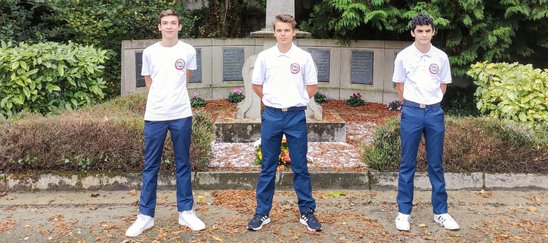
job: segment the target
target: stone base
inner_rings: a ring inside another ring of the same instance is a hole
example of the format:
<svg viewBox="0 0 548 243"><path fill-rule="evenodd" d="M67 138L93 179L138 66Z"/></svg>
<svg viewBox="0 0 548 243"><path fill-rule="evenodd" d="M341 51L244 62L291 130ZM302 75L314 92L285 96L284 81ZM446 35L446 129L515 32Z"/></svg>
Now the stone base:
<svg viewBox="0 0 548 243"><path fill-rule="evenodd" d="M241 121L219 121L215 123L216 129L216 142L229 143L235 143L256 142L260 137L260 133L261 125L260 121L245 120ZM308 133L308 142L346 142L346 123L343 121L307 121Z"/></svg>

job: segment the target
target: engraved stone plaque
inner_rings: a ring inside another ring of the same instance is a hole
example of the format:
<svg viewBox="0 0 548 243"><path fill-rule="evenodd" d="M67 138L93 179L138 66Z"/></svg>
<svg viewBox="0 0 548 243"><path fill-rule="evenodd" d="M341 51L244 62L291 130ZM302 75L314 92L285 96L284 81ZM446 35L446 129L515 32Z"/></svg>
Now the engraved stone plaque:
<svg viewBox="0 0 548 243"><path fill-rule="evenodd" d="M373 85L373 67L374 53L369 51L359 51L353 50L351 57L351 83Z"/></svg>
<svg viewBox="0 0 548 243"><path fill-rule="evenodd" d="M329 82L330 74L330 50L328 50L311 48L307 50L310 52L310 53L312 57L317 68L318 80L320 82Z"/></svg>
<svg viewBox="0 0 548 243"><path fill-rule="evenodd" d="M189 83L200 83L202 80L202 73L201 54L201 48L196 48L196 55L197 69L192 71L192 74L190 78Z"/></svg>
<svg viewBox="0 0 548 243"><path fill-rule="evenodd" d="M223 81L243 81L242 70L245 59L244 58L244 48L223 48Z"/></svg>
<svg viewBox="0 0 548 243"><path fill-rule="evenodd" d="M136 86L137 88L141 87L145 87L145 81L144 76L141 75L142 65L142 52L136 52L135 55L135 62Z"/></svg>

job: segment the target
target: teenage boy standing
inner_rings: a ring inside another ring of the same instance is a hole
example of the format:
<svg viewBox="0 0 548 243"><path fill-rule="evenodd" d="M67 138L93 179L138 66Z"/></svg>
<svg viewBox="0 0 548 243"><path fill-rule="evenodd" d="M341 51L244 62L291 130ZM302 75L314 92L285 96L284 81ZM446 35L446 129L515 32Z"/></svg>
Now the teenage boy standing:
<svg viewBox="0 0 548 243"><path fill-rule="evenodd" d="M262 115L261 134L262 168L259 177L256 193L257 205L255 215L248 225L248 230L259 230L264 225L270 222L269 214L271 210L275 187L275 177L282 137L285 133L287 140L291 162L291 167L294 173L294 186L298 199L299 210L301 215L300 222L312 231L321 231L321 225L314 215L316 205L312 195L311 181L307 166L307 129L305 111L310 98L314 96L317 89L317 72L311 55L307 52L294 45L292 41L296 34L296 22L293 16L286 14L281 14L276 16L273 24L274 34L277 44L259 54L255 63L252 78L253 90L261 99L265 107Z"/></svg>
<svg viewBox="0 0 548 243"><path fill-rule="evenodd" d="M399 52L396 58L393 77L400 98L403 102L400 131L402 157L399 170L397 202L399 209L398 215L395 220L396 229L409 232L410 228L414 186L414 176L416 168L416 161L419 142L423 134L425 136L428 166L428 174L432 187L432 201L434 220L446 229L454 230L460 229L458 223L448 214L447 203L447 193L445 187L444 173L442 165L444 136L444 113L440 105L448 83L452 83L449 60L446 54L431 44L435 31L432 18L425 14L419 14L412 19L411 35L415 38L415 42L410 46Z"/></svg>
<svg viewBox="0 0 548 243"><path fill-rule="evenodd" d="M192 113L186 85L193 70L197 69L196 58L196 51L192 46L179 40L178 33L182 28L179 15L173 10L166 10L161 13L158 28L162 35L162 40L148 47L143 51L142 62L142 72L148 92L146 108L144 119L145 158L142 176L142 187L139 204L139 214L135 222L126 230L126 236L133 237L140 235L143 231L154 226L154 218L156 203L157 177L160 165L165 140L168 130L171 135L176 165L177 208L179 213L178 222L182 225L187 226L194 230L201 230L205 228L205 224L200 220L192 210L193 202L191 183L191 169L189 153L192 129Z"/></svg>

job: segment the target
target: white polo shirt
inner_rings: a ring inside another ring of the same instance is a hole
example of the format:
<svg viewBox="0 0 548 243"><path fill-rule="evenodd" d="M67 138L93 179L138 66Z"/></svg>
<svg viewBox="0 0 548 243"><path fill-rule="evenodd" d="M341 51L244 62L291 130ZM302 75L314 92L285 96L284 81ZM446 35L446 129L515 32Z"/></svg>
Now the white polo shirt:
<svg viewBox="0 0 548 243"><path fill-rule="evenodd" d="M186 85L186 74L187 70L194 70L197 68L196 59L196 51L192 46L186 43L179 41L175 46L169 47L164 47L158 42L144 49L142 57L142 67L141 76L151 75L152 81L148 94L146 108L144 119L148 121L164 121L178 119L192 116L190 101Z"/></svg>
<svg viewBox="0 0 548 243"><path fill-rule="evenodd" d="M263 95L262 102L267 106L278 108L287 108L297 106L307 106L309 99L306 87L308 85L314 85L318 83L317 76L317 72L311 54L293 44L287 53L281 53L276 45L259 53L255 63L252 75L252 84L263 85Z"/></svg>
<svg viewBox="0 0 548 243"><path fill-rule="evenodd" d="M397 83L404 82L404 88L403 97L407 100L422 104L434 104L440 102L443 97L443 93L440 87L441 83L452 83L451 74L448 56L444 52L432 45L427 53L422 53L412 44L397 54L394 65L394 72L392 80Z"/></svg>

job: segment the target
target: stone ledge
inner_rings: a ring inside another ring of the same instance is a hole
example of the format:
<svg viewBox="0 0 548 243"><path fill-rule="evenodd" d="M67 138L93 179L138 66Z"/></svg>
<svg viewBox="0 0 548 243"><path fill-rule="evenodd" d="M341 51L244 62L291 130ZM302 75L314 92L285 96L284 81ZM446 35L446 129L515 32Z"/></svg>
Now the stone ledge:
<svg viewBox="0 0 548 243"><path fill-rule="evenodd" d="M11 191L67 191L90 190L139 190L141 183L141 175L136 173L124 175L89 174L87 175L65 175L47 174L39 175L11 174L6 177L7 188ZM490 174L477 172L475 173L445 173L447 190L522 190L533 189L548 190L548 174ZM346 189L377 190L397 190L397 173L393 172L311 172L312 185L315 190L325 189L329 190ZM196 172L192 174L193 188L199 190L214 190L245 189L250 190L256 187L258 172ZM276 189L292 190L293 175L291 172L281 172L276 174ZM158 189L175 189L175 176L167 174L160 174L158 180ZM431 190L427 173L416 173L415 186L416 190Z"/></svg>
<svg viewBox="0 0 548 243"><path fill-rule="evenodd" d="M247 121L241 122L216 122L215 124L216 142L231 143L235 143L254 142L260 138L261 123L259 122ZM325 121L307 121L308 133L308 142L346 142L346 123L334 121L333 122Z"/></svg>

